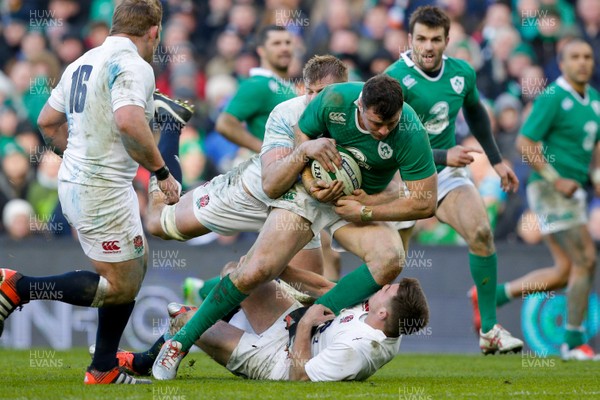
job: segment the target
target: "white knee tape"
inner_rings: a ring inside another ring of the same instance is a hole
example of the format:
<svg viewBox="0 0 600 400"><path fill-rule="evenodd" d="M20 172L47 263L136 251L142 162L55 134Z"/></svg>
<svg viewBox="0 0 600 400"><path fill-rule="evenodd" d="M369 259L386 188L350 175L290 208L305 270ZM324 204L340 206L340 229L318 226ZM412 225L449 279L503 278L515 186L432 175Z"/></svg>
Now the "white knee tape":
<svg viewBox="0 0 600 400"><path fill-rule="evenodd" d="M103 306L109 286L109 282L104 277L100 276L97 289L95 296L91 305L91 307L94 307L99 308Z"/></svg>
<svg viewBox="0 0 600 400"><path fill-rule="evenodd" d="M176 205L166 205L162 210L160 218L160 221L163 232L173 239L180 241L185 241L191 238L189 238L179 232L176 226L176 219L175 215Z"/></svg>

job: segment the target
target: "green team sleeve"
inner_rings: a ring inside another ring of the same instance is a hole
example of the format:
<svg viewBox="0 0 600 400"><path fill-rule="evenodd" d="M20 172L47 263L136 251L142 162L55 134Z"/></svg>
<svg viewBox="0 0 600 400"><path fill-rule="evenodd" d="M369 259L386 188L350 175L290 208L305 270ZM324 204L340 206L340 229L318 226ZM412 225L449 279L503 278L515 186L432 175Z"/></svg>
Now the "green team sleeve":
<svg viewBox="0 0 600 400"><path fill-rule="evenodd" d="M478 102L479 104L480 98L479 93L476 84L476 74L473 68L469 66L467 66L468 71L467 76L468 81L466 86L468 90L465 97L463 105L467 107L474 107Z"/></svg>
<svg viewBox="0 0 600 400"><path fill-rule="evenodd" d="M412 181L424 179L436 173L436 167L433 159L433 155L427 132L420 123L419 128L415 129L410 136L408 142L405 147L406 151L396 153L396 159L400 167L400 171L402 179L408 181Z"/></svg>
<svg viewBox="0 0 600 400"><path fill-rule="evenodd" d="M543 92L533 101L533 106L529 115L525 121L521 129L521 134L526 137L536 142L540 141L546 137L552 127L555 116L558 115L557 103L553 98L554 96L550 96Z"/></svg>
<svg viewBox="0 0 600 400"><path fill-rule="evenodd" d="M327 131L326 121L324 117L324 111L322 106L324 90L316 96L308 105L300 118L298 124L299 129L310 138L317 138Z"/></svg>
<svg viewBox="0 0 600 400"><path fill-rule="evenodd" d="M233 98L229 102L224 111L236 117L240 121L247 121L250 117L254 115L259 111L262 104L260 100L263 96L264 85L257 85L257 82L250 78L242 82Z"/></svg>

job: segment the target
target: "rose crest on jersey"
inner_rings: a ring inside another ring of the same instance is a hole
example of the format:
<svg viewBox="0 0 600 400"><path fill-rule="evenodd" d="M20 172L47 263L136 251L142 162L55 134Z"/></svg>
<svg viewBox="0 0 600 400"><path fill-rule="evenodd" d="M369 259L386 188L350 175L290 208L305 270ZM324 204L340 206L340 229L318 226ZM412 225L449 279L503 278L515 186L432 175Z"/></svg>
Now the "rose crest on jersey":
<svg viewBox="0 0 600 400"><path fill-rule="evenodd" d="M464 88L464 77L460 76L456 76L450 79L450 81L451 85L453 89L457 94L461 94Z"/></svg>

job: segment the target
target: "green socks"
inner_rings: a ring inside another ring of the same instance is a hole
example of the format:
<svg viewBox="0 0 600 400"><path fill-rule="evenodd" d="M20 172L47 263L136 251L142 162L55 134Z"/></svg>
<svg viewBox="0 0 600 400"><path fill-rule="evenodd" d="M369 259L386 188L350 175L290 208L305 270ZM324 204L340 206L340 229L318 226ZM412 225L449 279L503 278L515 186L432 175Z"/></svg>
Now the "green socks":
<svg viewBox="0 0 600 400"><path fill-rule="evenodd" d="M469 253L469 261L471 274L477 289L478 300L481 319L481 331L485 333L492 329L497 322L496 313L496 297L497 275L497 257L495 253L489 256L484 257Z"/></svg>
<svg viewBox="0 0 600 400"><path fill-rule="evenodd" d="M575 328L568 325L565 331L565 342L568 346L570 350L579 346L585 343L584 333L582 328Z"/></svg>
<svg viewBox="0 0 600 400"><path fill-rule="evenodd" d="M201 337L201 335L220 319L224 317L243 301L248 295L240 292L231 280L228 274L216 285L203 302L196 313L188 322L173 338L173 340L182 343L182 350L187 351L192 347L195 341Z"/></svg>
<svg viewBox="0 0 600 400"><path fill-rule="evenodd" d="M500 284L496 286L496 306L499 307L509 302L510 302L511 298L507 293L506 283L502 284Z"/></svg>
<svg viewBox="0 0 600 400"><path fill-rule="evenodd" d="M341 279L334 288L330 290L314 303L321 304L327 307L337 316L342 309L358 304L383 287L376 283L367 266L364 264L355 270Z"/></svg>
<svg viewBox="0 0 600 400"><path fill-rule="evenodd" d="M205 281L204 284L202 288L198 290L199 297L203 300L207 298L208 295L215 286L220 282L221 278L220 275Z"/></svg>

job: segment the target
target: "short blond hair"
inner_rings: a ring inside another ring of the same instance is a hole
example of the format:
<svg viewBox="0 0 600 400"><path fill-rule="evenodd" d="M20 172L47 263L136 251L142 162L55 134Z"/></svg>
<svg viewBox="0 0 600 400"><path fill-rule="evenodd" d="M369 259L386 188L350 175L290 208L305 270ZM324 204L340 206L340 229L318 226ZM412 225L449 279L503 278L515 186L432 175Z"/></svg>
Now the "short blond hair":
<svg viewBox="0 0 600 400"><path fill-rule="evenodd" d="M329 76L330 76L334 79L335 83L348 82L348 67L340 60L332 55L315 55L307 62L303 70L303 78L306 84L312 84L324 79Z"/></svg>
<svg viewBox="0 0 600 400"><path fill-rule="evenodd" d="M153 26L160 26L162 18L162 6L159 0L123 0L116 6L112 20L112 26L109 35L122 34L139 37L144 36L149 29Z"/></svg>

